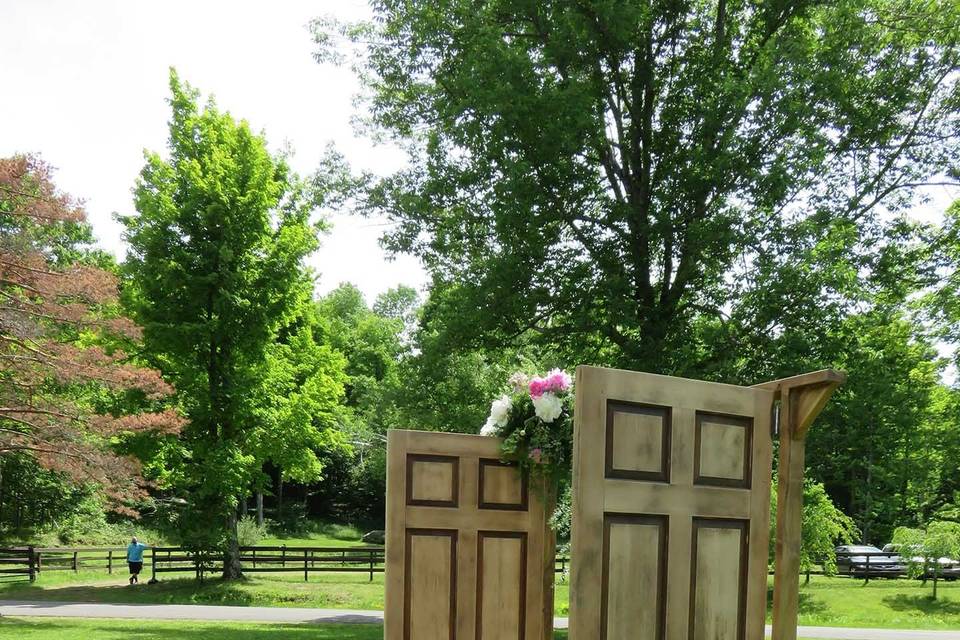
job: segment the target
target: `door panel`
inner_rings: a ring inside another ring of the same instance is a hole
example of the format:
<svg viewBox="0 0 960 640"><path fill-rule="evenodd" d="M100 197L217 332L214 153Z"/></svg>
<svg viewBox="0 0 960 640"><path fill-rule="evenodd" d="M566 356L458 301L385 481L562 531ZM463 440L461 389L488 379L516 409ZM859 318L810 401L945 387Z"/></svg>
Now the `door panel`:
<svg viewBox="0 0 960 640"><path fill-rule="evenodd" d="M455 635L456 597L456 573L457 541L456 531L440 530L408 529L406 533L406 596L404 605L407 612L426 610L433 612L431 616L417 616L405 615L405 637L412 638L429 637L454 639Z"/></svg>
<svg viewBox="0 0 960 640"><path fill-rule="evenodd" d="M574 470L574 501L570 622L572 638L676 640L763 640L772 445L769 428L773 394L764 390L582 366L577 369Z"/></svg>
<svg viewBox="0 0 960 640"><path fill-rule="evenodd" d="M527 533L512 532L478 532L477 636L489 640L516 640L524 635L526 596Z"/></svg>
<svg viewBox="0 0 960 640"><path fill-rule="evenodd" d="M623 515L607 514L604 519L602 609L605 613L601 636L612 638L636 638L640 640L655 640L661 637L665 621L666 587L666 551L668 528L668 519L662 516ZM618 555L611 562L611 552Z"/></svg>
<svg viewBox="0 0 960 640"><path fill-rule="evenodd" d="M500 439L486 437L432 432L392 431L388 433L385 639L390 640L543 640L552 634L553 588L553 544L542 499L513 466L499 462Z"/></svg>

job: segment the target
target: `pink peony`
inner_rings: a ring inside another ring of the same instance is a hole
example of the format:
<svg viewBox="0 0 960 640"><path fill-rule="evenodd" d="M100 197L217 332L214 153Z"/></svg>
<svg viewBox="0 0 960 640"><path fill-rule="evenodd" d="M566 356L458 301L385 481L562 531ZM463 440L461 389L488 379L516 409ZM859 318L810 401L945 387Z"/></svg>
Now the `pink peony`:
<svg viewBox="0 0 960 640"><path fill-rule="evenodd" d="M539 377L534 377L529 384L529 390L531 398L538 398L544 394L548 389L547 380Z"/></svg>
<svg viewBox="0 0 960 640"><path fill-rule="evenodd" d="M548 374L545 381L547 386L546 391L559 392L564 392L570 389L572 382L571 376L561 369L553 369Z"/></svg>
<svg viewBox="0 0 960 640"><path fill-rule="evenodd" d="M542 457L542 450L539 448L535 448L529 452L529 458L535 462L540 465Z"/></svg>

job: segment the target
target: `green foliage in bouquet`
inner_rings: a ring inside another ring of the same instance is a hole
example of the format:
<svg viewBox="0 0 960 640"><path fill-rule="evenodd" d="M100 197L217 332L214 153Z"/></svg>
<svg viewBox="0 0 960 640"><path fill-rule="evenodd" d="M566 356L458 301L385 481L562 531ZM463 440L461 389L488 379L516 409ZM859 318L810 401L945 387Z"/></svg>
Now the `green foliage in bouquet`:
<svg viewBox="0 0 960 640"><path fill-rule="evenodd" d="M572 380L566 372L556 369L544 376L529 378L520 372L510 377L509 392L492 402L490 415L480 434L503 438L501 459L518 464L522 473L534 480L542 481L544 488L553 492L569 482L572 464L573 416L574 400Z"/></svg>

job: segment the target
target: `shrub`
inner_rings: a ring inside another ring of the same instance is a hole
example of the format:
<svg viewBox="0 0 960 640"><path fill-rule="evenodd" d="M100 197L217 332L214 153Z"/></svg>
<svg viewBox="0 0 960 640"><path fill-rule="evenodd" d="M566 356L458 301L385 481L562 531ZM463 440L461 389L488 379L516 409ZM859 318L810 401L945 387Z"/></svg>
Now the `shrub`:
<svg viewBox="0 0 960 640"><path fill-rule="evenodd" d="M255 517L246 515L239 519L237 525L239 546L256 546L267 534L266 527L258 524Z"/></svg>

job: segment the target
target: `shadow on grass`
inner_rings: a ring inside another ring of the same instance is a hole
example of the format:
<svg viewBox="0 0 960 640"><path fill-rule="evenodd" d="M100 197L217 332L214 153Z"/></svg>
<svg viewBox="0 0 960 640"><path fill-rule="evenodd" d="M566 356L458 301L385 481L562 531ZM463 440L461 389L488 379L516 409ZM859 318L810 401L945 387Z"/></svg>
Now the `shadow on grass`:
<svg viewBox="0 0 960 640"><path fill-rule="evenodd" d="M942 596L935 601L931 595L911 595L899 594L885 597L881 600L885 605L896 611L906 612L910 611L930 615L960 615L960 602L949 600L944 600Z"/></svg>
<svg viewBox="0 0 960 640"><path fill-rule="evenodd" d="M15 633L28 634L32 638L43 640L82 636L90 640L125 640L132 637L142 640L271 640L277 639L310 640L382 640L383 628L378 625L306 625L284 624L249 626L231 626L227 628L210 623L198 624L193 628L180 624L120 621L112 622L101 620L76 623L71 620L16 619L0 618L0 634L6 635ZM567 632L558 630L555 634L555 640L567 640Z"/></svg>
<svg viewBox="0 0 960 640"><path fill-rule="evenodd" d="M809 592L806 592L801 588L798 599L798 613L807 615L814 614L820 614L826 612L828 608L825 602L817 598ZM767 593L767 614L772 613L773 594L773 590L772 586L768 586Z"/></svg>
<svg viewBox="0 0 960 640"><path fill-rule="evenodd" d="M21 633L29 634L31 638L58 638L83 636L92 640L110 640L133 637L139 640L259 640L285 639L302 640L380 640L383 634L382 627L370 625L308 625L282 624L247 626L230 626L225 628L221 625L198 624L193 628L182 623L174 625L141 620L134 624L99 620L80 624L65 620L12 619L4 618L0 623L0 632Z"/></svg>
<svg viewBox="0 0 960 640"><path fill-rule="evenodd" d="M234 583L226 583L219 580L210 580L200 583L193 580L173 580L151 585L144 584L133 586L127 584L117 585L68 585L45 588L31 585L0 591L0 598L26 600L107 603L138 603L181 604L200 603L248 606L255 603L256 599L252 593L244 590Z"/></svg>

